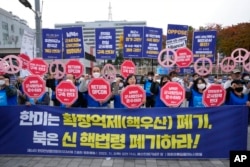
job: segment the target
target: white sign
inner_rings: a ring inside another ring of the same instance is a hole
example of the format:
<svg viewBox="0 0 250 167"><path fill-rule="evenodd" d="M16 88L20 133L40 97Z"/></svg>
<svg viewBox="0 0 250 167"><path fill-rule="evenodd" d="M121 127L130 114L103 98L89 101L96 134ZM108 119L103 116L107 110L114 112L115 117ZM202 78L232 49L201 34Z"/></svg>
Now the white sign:
<svg viewBox="0 0 250 167"><path fill-rule="evenodd" d="M27 54L30 58L31 59L35 58L36 56L36 45L35 34L34 32L30 32L24 31L24 33L22 39L21 47L20 52L21 53Z"/></svg>

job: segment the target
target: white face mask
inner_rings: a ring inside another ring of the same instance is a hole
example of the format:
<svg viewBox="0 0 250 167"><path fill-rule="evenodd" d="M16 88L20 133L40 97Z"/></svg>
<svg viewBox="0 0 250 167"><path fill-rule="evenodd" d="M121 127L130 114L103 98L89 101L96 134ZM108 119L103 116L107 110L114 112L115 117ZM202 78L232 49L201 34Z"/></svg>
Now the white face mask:
<svg viewBox="0 0 250 167"><path fill-rule="evenodd" d="M150 76L149 75L148 80L152 80L152 77Z"/></svg>
<svg viewBox="0 0 250 167"><path fill-rule="evenodd" d="M202 84L199 84L197 85L198 89L204 90L202 89L206 88L206 86L203 82Z"/></svg>
<svg viewBox="0 0 250 167"><path fill-rule="evenodd" d="M218 79L217 81L218 83L222 83L222 79Z"/></svg>
<svg viewBox="0 0 250 167"><path fill-rule="evenodd" d="M244 79L245 80L249 80L250 78L249 76L245 76Z"/></svg>
<svg viewBox="0 0 250 167"><path fill-rule="evenodd" d="M94 72L93 75L94 78L99 78L100 77L100 73L98 72Z"/></svg>
<svg viewBox="0 0 250 167"><path fill-rule="evenodd" d="M5 84L5 80L0 80L0 86L3 86Z"/></svg>
<svg viewBox="0 0 250 167"><path fill-rule="evenodd" d="M172 79L173 82L178 82L179 80L179 78L177 77L175 77L173 78Z"/></svg>
<svg viewBox="0 0 250 167"><path fill-rule="evenodd" d="M160 79L157 79L156 82L160 83Z"/></svg>
<svg viewBox="0 0 250 167"><path fill-rule="evenodd" d="M123 87L123 83L119 83L119 87Z"/></svg>

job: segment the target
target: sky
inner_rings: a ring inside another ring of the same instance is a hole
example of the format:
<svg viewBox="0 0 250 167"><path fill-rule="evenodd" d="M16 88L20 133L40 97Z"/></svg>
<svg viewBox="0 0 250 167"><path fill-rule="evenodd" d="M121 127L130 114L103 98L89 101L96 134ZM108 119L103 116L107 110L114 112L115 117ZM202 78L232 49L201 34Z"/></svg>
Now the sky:
<svg viewBox="0 0 250 167"><path fill-rule="evenodd" d="M108 20L108 15L109 11L108 7L110 1L112 9L112 20L115 21L125 20L130 21L147 21L147 26L152 27L162 28L165 35L168 24L178 24L191 26L197 29L201 26L205 26L212 23L220 24L224 27L238 24L244 22L250 22L250 0L40 0L40 4L42 8L42 28L54 28L54 24L70 23L74 23L77 21L89 22L99 20ZM8 11L12 11L13 14L18 16L22 19L26 20L31 28L35 28L35 16L33 12L27 8L26 8L17 0L0 0L0 7ZM28 0L34 9L35 9L35 0Z"/></svg>

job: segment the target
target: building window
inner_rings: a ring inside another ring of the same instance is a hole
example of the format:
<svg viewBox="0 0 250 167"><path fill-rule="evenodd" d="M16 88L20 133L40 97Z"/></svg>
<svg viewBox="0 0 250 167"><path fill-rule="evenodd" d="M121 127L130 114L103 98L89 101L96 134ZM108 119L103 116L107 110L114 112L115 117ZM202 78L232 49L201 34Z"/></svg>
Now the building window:
<svg viewBox="0 0 250 167"><path fill-rule="evenodd" d="M2 22L2 28L7 31L8 31L8 23L4 22Z"/></svg>
<svg viewBox="0 0 250 167"><path fill-rule="evenodd" d="M14 32L15 32L14 25L12 23L11 27L11 31Z"/></svg>
<svg viewBox="0 0 250 167"><path fill-rule="evenodd" d="M9 39L9 35L6 33L4 33L2 34L3 38L3 44L7 44Z"/></svg>
<svg viewBox="0 0 250 167"><path fill-rule="evenodd" d="M21 27L19 30L19 34L22 35L23 35L24 31Z"/></svg>

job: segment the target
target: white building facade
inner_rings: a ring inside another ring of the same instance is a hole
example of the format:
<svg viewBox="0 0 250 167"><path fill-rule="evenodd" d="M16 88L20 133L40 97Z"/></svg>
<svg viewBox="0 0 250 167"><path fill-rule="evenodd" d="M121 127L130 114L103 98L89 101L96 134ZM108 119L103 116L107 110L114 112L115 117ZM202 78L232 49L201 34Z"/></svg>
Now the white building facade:
<svg viewBox="0 0 250 167"><path fill-rule="evenodd" d="M12 14L12 12L9 12L1 8L0 9L0 45L1 53L3 54L11 53L15 53L20 51L20 49L22 42L22 37L24 33L24 31L30 32L34 32L28 25L26 20L21 19L17 16Z"/></svg>

